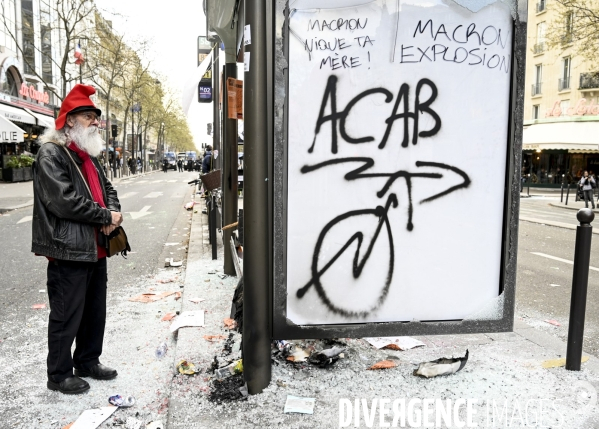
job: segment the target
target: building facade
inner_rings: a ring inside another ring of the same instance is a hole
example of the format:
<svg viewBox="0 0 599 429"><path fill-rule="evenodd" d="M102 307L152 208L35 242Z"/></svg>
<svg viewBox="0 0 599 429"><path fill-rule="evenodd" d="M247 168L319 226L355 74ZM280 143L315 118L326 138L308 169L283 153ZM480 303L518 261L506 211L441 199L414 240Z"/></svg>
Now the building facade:
<svg viewBox="0 0 599 429"><path fill-rule="evenodd" d="M585 169L599 174L599 70L595 70L591 64L576 53L576 47L572 37L575 17L573 13L560 14L555 3L550 0L529 0L528 43L526 78L522 174L524 179L538 186L561 186L562 181L570 183L577 180ZM551 32L551 39L561 41L556 48L549 41Z"/></svg>

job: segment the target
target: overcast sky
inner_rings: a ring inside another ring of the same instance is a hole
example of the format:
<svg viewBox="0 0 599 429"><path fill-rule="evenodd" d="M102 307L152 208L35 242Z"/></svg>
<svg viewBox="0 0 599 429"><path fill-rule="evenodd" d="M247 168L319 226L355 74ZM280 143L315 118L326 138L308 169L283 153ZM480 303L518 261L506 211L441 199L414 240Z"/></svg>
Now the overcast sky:
<svg viewBox="0 0 599 429"><path fill-rule="evenodd" d="M205 34L205 20L201 0L179 0L163 3L135 0L95 0L96 5L102 12L106 19L113 21L113 30L124 35L129 42L140 39L148 40L151 44L151 51L146 59L151 61L151 70L164 77L162 83L169 86L176 93L177 100L180 101L182 88L197 66L197 37ZM202 142L209 142L209 138L206 134L206 124L212 121L211 105L201 105L194 103L189 113L188 122L198 148ZM169 7L175 3L177 7Z"/></svg>

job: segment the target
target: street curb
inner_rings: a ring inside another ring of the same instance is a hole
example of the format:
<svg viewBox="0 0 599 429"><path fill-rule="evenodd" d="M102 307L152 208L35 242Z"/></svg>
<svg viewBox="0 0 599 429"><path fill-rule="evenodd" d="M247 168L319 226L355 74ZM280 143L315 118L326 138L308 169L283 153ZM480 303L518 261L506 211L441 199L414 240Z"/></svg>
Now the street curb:
<svg viewBox="0 0 599 429"><path fill-rule="evenodd" d="M526 217L520 216L519 220L522 221L538 224L551 226L554 227L568 229L572 230L576 230L578 226L564 223L551 221L544 219ZM599 228L593 228L593 234L599 234Z"/></svg>
<svg viewBox="0 0 599 429"><path fill-rule="evenodd" d="M31 206L33 206L33 198L31 201L23 204L11 207L1 208L0 206L0 214L19 209Z"/></svg>
<svg viewBox="0 0 599 429"><path fill-rule="evenodd" d="M554 207L568 210L572 210L576 211L580 210L580 208L564 206L565 205L560 205L553 203L547 203L551 206ZM595 213L599 213L599 209L593 209L595 210L591 210Z"/></svg>

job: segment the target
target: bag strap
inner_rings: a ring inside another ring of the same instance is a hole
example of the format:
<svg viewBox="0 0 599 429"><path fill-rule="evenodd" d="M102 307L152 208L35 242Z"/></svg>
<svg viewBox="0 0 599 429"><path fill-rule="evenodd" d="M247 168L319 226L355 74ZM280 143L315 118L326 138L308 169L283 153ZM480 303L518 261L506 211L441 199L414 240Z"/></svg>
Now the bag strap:
<svg viewBox="0 0 599 429"><path fill-rule="evenodd" d="M79 167L73 158L66 146L62 145L58 145L57 143L53 142L55 144L62 147L69 157L73 163L76 169L83 181L93 201L93 195L90 188L81 171Z"/></svg>

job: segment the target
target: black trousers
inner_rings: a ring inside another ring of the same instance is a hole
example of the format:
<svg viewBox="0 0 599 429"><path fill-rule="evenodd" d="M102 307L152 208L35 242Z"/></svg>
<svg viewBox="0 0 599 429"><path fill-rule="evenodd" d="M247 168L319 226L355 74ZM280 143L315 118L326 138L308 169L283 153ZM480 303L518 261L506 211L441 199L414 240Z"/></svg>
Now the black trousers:
<svg viewBox="0 0 599 429"><path fill-rule="evenodd" d="M47 270L47 284L50 303L50 312L48 328L48 347L47 368L48 378L58 383L73 375L73 366L78 368L92 366L98 363L102 350L106 316L107 278L107 270L106 257L92 263L57 260L49 262ZM76 339L76 349L71 357L71 346Z"/></svg>
<svg viewBox="0 0 599 429"><path fill-rule="evenodd" d="M593 208L595 207L594 200L594 192L591 188L591 190L585 190L583 191L585 203L585 207L589 208L588 207L588 202L590 201L592 205L592 209Z"/></svg>

